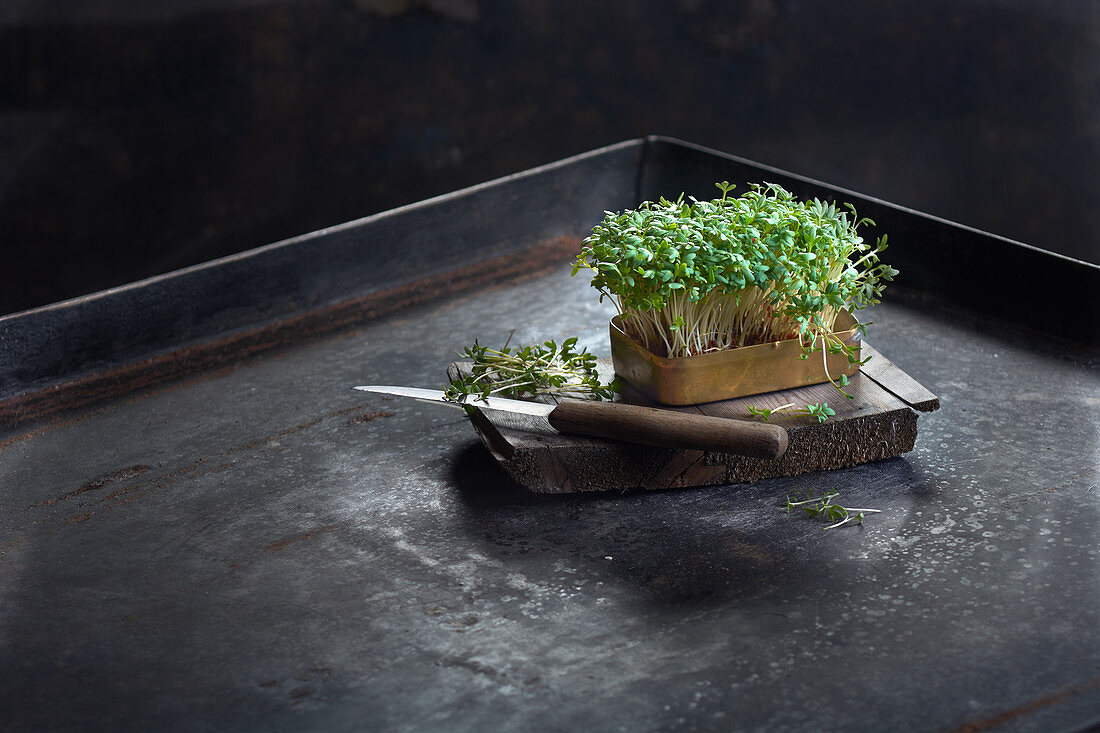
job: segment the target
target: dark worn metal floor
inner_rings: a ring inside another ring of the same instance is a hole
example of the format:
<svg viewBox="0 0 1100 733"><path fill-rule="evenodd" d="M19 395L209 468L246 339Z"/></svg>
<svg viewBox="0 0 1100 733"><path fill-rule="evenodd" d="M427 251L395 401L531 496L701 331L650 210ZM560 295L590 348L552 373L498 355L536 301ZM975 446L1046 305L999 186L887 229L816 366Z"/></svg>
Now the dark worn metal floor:
<svg viewBox="0 0 1100 733"><path fill-rule="evenodd" d="M917 451L901 458L838 472L719 488L619 495L536 497L507 482L458 410L352 392L360 383L440 384L454 352L477 336L484 343L572 336L606 354L606 311L565 265L547 275L419 307L214 373L0 434L0 719L8 730L732 730L964 730L1043 731L1080 728L1100 716L1100 378L1095 360L942 312L893 303L875 308L869 341L942 398L942 410L921 417ZM847 503L882 509L861 528L833 529L780 508L786 493L835 487Z"/></svg>

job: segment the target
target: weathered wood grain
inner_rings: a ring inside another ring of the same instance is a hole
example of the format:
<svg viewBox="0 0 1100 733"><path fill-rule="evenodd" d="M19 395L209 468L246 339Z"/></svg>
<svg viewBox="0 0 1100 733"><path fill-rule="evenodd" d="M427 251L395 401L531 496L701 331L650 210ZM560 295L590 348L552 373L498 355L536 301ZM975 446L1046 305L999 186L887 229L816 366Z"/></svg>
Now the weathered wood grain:
<svg viewBox="0 0 1100 733"><path fill-rule="evenodd" d="M810 416L775 414L771 421L787 429L789 444L786 452L780 459L763 459L697 450L656 448L623 442L560 434L544 419L483 409L472 411L471 421L488 450L514 480L535 493L661 489L749 482L764 478L843 468L899 455L913 449L917 433L917 410L937 409L936 397L884 357L882 361L890 366L874 370L876 379L862 371L853 377L848 391L854 396L848 401L828 383L700 405L665 408L737 420L751 420L748 406L776 408L784 404L828 403L837 413L824 424ZM622 394L624 401L652 405L627 387ZM452 364L448 372L452 378L463 370L463 364ZM610 377L610 362L600 362L601 371ZM912 406L898 394L915 399ZM877 353L870 363L880 360Z"/></svg>
<svg viewBox="0 0 1100 733"><path fill-rule="evenodd" d="M861 367L861 373L875 381L911 407L919 411L927 412L939 409L939 398L864 341L862 345L863 356L872 356L870 360Z"/></svg>

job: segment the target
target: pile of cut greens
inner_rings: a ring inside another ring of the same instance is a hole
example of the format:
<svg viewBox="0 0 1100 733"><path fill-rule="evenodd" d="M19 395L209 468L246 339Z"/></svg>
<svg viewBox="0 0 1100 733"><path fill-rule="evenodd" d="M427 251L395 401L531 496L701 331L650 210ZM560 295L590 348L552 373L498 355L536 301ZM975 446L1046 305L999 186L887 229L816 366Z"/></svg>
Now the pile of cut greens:
<svg viewBox="0 0 1100 733"><path fill-rule="evenodd" d="M511 334L504 346L498 350L482 346L477 341L459 353L460 358L471 361L470 372L457 378L445 389L445 397L456 403L496 395L518 399L536 399L543 396L568 397L583 399L610 399L618 389L617 379L607 384L601 383L597 371L597 357L584 349L576 349L577 337L565 339L560 345L552 339L539 344L510 348Z"/></svg>

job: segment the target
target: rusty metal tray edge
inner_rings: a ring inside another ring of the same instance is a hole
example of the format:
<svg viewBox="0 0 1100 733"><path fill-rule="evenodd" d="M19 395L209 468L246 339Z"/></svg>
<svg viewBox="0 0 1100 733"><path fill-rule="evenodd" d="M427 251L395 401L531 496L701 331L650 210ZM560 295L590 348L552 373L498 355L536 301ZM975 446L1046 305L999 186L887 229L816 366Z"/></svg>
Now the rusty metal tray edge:
<svg viewBox="0 0 1100 733"><path fill-rule="evenodd" d="M1090 294L1100 289L1100 268L741 158L670 138L654 136L622 142L455 192L172 273L57 304L0 317L0 423L16 424L106 399L192 373L223 366L296 340L328 332L447 294L541 271L541 267L567 259L604 210L623 208L671 191L707 196L714 180L779 182L801 196L849 200L891 234L890 260L903 271L901 287L990 317L1094 347L1100 343L1100 321L1067 323L1058 313L1091 313ZM1008 284L1025 272L1062 283L1058 298L1036 302L1019 298ZM941 267L949 252L955 268ZM980 266L983 277L976 288L974 274Z"/></svg>

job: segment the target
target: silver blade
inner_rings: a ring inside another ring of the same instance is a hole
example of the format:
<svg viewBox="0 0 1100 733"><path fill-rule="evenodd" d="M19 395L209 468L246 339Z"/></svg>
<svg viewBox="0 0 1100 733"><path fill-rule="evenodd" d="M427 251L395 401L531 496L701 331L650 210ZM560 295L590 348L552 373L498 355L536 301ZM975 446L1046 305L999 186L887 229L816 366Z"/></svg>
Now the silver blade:
<svg viewBox="0 0 1100 733"><path fill-rule="evenodd" d="M473 406L537 416L546 417L553 411L555 405L497 397L479 398L472 397L465 403ZM388 394L454 405L456 403L445 400L443 391L410 387L379 385L355 386L356 390Z"/></svg>

